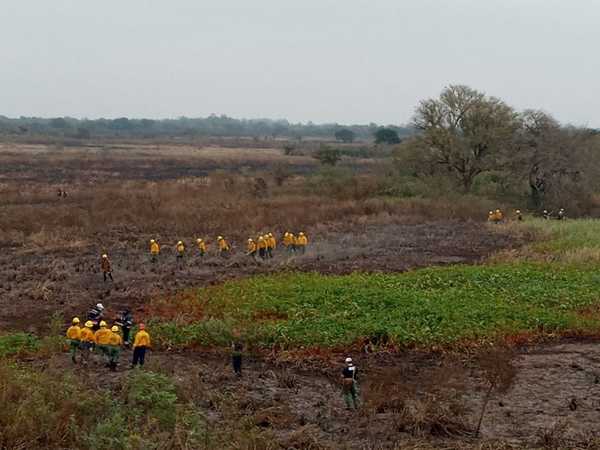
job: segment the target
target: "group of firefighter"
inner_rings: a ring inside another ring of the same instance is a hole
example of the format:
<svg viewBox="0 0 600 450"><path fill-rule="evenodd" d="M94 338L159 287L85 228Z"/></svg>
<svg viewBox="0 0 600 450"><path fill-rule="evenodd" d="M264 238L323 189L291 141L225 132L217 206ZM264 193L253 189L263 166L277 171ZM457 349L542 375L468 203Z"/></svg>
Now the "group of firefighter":
<svg viewBox="0 0 600 450"><path fill-rule="evenodd" d="M553 219L562 220L566 219L566 214L564 208L560 208L556 214L547 210L546 209L542 211L542 217L547 220ZM488 216L488 222L495 223L499 223L503 222L507 219L504 213L499 209L494 210L496 211L489 211ZM523 216L521 211L518 209L514 211L513 219L519 221L523 221Z"/></svg>
<svg viewBox="0 0 600 450"><path fill-rule="evenodd" d="M82 326L79 317L74 317L70 326L67 330L66 335L72 361L76 365L79 361L83 366L87 366L92 354L98 355L109 369L116 372L123 347L131 347L130 335L133 324L133 318L129 309L123 310L110 328L104 319L105 307L100 302L89 310L86 323ZM144 366L146 350L150 348L151 344L150 336L143 323L139 323L133 342L133 359L131 364L132 368L138 365Z"/></svg>
<svg viewBox="0 0 600 450"><path fill-rule="evenodd" d="M256 261L258 257L264 260L274 258L274 252L278 245L277 241L272 232L260 235L255 239L249 238L246 243L246 255ZM290 232L285 232L281 240L281 244L287 254L305 254L309 241L307 236L304 232L300 232L296 235ZM222 236L218 236L216 241L217 245L217 254L222 257L226 257L230 255L232 251L232 247L228 240ZM104 283L109 279L113 282L112 266L107 253L101 255L101 268L103 275ZM157 239L151 239L149 243L150 258L152 263L156 263L159 259L162 249L160 244ZM186 245L180 239L175 246L175 251L178 268L182 268L185 255L186 255ZM202 258L208 253L208 243L202 238L196 238L196 244L197 254Z"/></svg>

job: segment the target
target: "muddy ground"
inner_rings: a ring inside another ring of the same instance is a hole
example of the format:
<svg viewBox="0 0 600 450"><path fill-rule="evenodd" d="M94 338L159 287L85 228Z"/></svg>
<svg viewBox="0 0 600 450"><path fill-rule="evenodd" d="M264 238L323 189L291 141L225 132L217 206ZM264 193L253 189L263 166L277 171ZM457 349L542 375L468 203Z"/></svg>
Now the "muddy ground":
<svg viewBox="0 0 600 450"><path fill-rule="evenodd" d="M374 272L378 271L397 272L425 266L455 263L475 263L496 250L520 244L514 238L475 223L448 222L387 225L367 225L353 232L331 231L310 237L312 241L305 255L290 255L281 248L277 249L272 260L256 261L245 255L242 243L233 242L234 251L230 258L220 258L211 253L204 258L200 257L194 246L192 238L187 239L188 250L182 270L177 267L174 249L164 246L157 264L152 264L145 243L136 233L123 230L113 233L114 239L108 241L104 235L97 238L103 241L112 261L114 281L104 283L99 264L100 247L95 246L78 246L71 248L5 248L0 257L0 329L23 329L35 332L43 331L47 325L49 316L58 312L65 316L82 315L94 304L101 301L107 309L108 317L112 319L125 305L133 308L136 319L144 318L144 306L152 297L169 295L186 288L206 286L228 279L289 270L314 271L331 274L344 274L356 271Z"/></svg>
<svg viewBox="0 0 600 450"><path fill-rule="evenodd" d="M600 414L600 347L597 342L565 342L520 349L509 360L516 370L515 376L506 392L492 391L479 436L474 433L489 384L475 363L463 356L410 353L397 355L375 354L356 355L355 361L360 370L361 406L357 412L346 410L338 382L339 364L345 355L331 355L329 360L295 362L246 358L242 379L233 375L227 356L201 352L171 353L154 352L149 354L145 370L153 370L172 376L214 428L221 427L241 421L247 421L269 435L284 448L346 448L351 449L402 448L477 448L484 443L501 443L508 448L595 448ZM109 374L100 362L84 369L78 366L75 371L87 384L118 390L123 377L129 372L128 363L131 353L125 351L118 372ZM44 364L45 370L69 370L72 365L67 355L58 355Z"/></svg>

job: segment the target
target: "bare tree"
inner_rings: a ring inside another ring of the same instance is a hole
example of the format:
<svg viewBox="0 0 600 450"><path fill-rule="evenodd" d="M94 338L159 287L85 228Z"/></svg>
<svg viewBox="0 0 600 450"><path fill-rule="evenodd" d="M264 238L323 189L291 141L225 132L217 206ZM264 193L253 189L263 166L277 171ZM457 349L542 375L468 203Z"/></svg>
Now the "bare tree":
<svg viewBox="0 0 600 450"><path fill-rule="evenodd" d="M491 170L495 170L508 159L506 155L514 150L514 136L520 125L517 115L513 109L497 98L490 97L466 86L448 86L437 99L423 100L417 108L412 124L423 132L412 140L410 145L417 149L425 150L435 165L442 167L455 177L465 191L470 191L476 176Z"/></svg>

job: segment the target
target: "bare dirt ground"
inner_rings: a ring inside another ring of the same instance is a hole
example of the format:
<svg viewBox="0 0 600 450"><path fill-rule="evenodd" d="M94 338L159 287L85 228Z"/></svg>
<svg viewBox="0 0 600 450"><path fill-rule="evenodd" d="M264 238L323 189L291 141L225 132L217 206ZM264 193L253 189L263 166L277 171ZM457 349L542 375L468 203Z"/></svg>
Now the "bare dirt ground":
<svg viewBox="0 0 600 450"><path fill-rule="evenodd" d="M459 356L410 353L396 355L382 354L364 354L354 358L361 371L360 384L363 402L358 412L348 411L342 399L338 378L343 355L330 355L330 360L289 362L273 359L245 358L243 378L233 376L227 356L199 352L171 353L151 352L145 369L164 373L174 378L215 429L235 422L246 421L268 434L284 448L371 448L460 448L477 448L484 443L500 442L509 448L596 448L600 405L600 348L597 342L565 342L519 349L510 362L517 368L515 377L506 393L493 393L484 417L480 437L473 435L488 384L472 361ZM117 373L106 376L106 369L99 364L86 369L79 368L75 371L87 384L118 390L122 379L128 372L129 352L125 352ZM55 357L46 363L45 369L62 371L72 366L69 358L65 355Z"/></svg>

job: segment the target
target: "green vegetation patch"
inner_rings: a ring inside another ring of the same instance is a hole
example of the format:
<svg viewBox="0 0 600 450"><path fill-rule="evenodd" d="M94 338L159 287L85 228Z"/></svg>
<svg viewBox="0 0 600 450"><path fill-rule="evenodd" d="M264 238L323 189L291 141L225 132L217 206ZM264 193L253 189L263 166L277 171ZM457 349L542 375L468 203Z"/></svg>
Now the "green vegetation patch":
<svg viewBox="0 0 600 450"><path fill-rule="evenodd" d="M196 302L208 319L192 323L154 323L154 332L158 341L176 346L201 344L210 345L224 345L234 329L240 329L250 343L265 347L275 345L285 348L304 346L324 346L331 347L356 343L366 338L401 345L449 344L464 339L479 339L517 332L532 331L548 333L570 330L588 330L600 325L597 319L580 317L578 311L600 302L600 274L592 271L538 264L517 263L491 266L459 266L425 269L402 274L354 274L346 276L332 276L298 273L257 277L200 290Z"/></svg>
<svg viewBox="0 0 600 450"><path fill-rule="evenodd" d="M40 342L38 338L28 333L13 333L15 334L0 335L0 358L10 356L36 352L40 347Z"/></svg>

